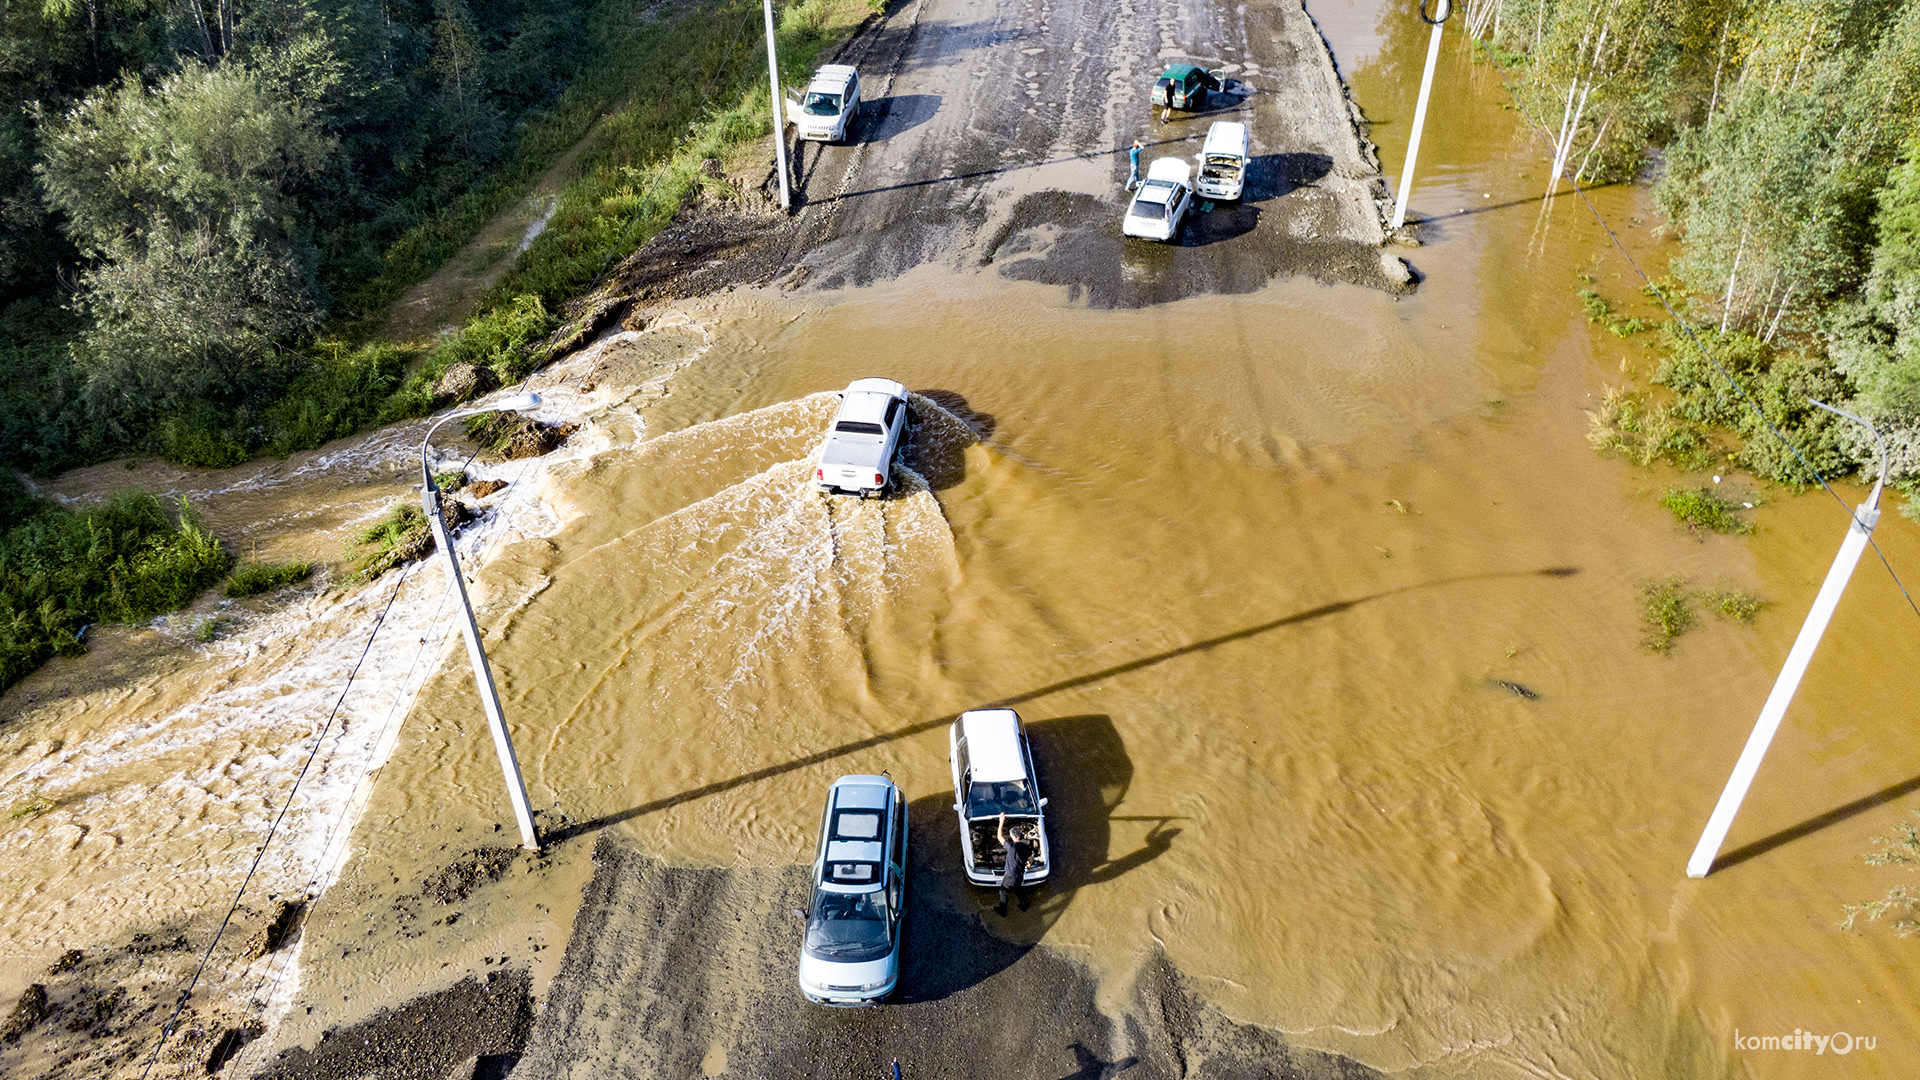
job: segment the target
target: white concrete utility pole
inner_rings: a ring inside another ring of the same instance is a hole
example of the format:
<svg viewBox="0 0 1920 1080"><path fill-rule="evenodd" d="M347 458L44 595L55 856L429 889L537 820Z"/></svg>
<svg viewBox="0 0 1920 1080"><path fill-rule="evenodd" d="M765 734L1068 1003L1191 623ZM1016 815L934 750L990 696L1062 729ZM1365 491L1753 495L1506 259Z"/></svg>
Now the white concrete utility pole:
<svg viewBox="0 0 1920 1080"><path fill-rule="evenodd" d="M494 411L523 411L539 406L539 396L526 392L486 407L453 412L430 425L422 444L423 507L438 548L445 554L462 620L461 626L477 686L525 850L541 850L532 819L530 803L471 606L464 584L464 579L441 510L441 494L434 480L428 458L428 447L434 431L447 421Z"/></svg>
<svg viewBox="0 0 1920 1080"><path fill-rule="evenodd" d="M1442 39L1443 27L1451 12L1451 0L1436 0L1438 7L1437 17L1427 17L1426 10L1428 0L1421 0L1419 11L1421 19L1431 24L1432 28L1424 73L1418 97L1406 159L1399 179L1397 199L1390 228L1397 230L1403 226L1412 185L1420 142Z"/></svg>
<svg viewBox="0 0 1920 1080"><path fill-rule="evenodd" d="M778 72L775 31L772 0L763 0L766 41L768 55L773 124L776 146L777 169L779 177L780 205L783 212L790 212L789 169L785 141L784 108Z"/></svg>
<svg viewBox="0 0 1920 1080"><path fill-rule="evenodd" d="M1879 516L1878 501L1886 478L1887 462L1883 438L1866 420L1814 400L1814 405L1861 424L1872 432L1879 446L1880 474L1867 500L1855 512L1843 542L1730 777L1687 864L1687 877L1700 879L1709 873L1732 823L1871 535Z"/></svg>

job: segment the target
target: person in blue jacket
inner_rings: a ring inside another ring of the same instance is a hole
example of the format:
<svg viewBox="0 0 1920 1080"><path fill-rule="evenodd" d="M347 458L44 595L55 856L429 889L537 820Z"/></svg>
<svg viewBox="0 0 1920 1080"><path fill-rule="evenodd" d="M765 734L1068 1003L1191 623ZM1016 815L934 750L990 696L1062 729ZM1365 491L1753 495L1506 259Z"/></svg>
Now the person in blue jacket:
<svg viewBox="0 0 1920 1080"><path fill-rule="evenodd" d="M1141 153L1144 147L1142 139L1136 138L1133 142L1128 152L1130 172L1126 187L1128 191L1136 190L1141 183L1139 170Z"/></svg>

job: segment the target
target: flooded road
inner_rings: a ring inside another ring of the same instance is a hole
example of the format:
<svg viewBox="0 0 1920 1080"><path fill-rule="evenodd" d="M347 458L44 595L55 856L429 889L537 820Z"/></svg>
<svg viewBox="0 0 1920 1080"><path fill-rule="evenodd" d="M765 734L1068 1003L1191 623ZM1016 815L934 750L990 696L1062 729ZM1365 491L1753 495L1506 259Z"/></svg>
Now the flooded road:
<svg viewBox="0 0 1920 1080"><path fill-rule="evenodd" d="M778 1075L779 1047L843 1047L849 1074L900 1055L913 1076L959 1075L930 1030L1060 1008L1060 1038L1015 1075L1232 1075L1252 1049L1421 1077L1910 1076L1920 1067L1920 1027L1904 943L1881 926L1840 932L1841 910L1902 881L1859 860L1920 798L1920 752L1910 749L1916 620L1881 567L1864 562L1735 828L1720 872L1689 882L1683 866L1847 523L1826 495L1766 491L1752 537L1701 536L1676 525L1655 500L1665 486L1706 482L1603 459L1586 447L1586 412L1621 369L1652 362L1643 346L1588 326L1575 293L1585 282L1624 307L1639 286L1575 197L1542 202L1546 156L1458 40L1445 56L1414 198L1426 246L1398 251L1423 277L1413 294L1285 276L1261 288L1112 308L1058 285L933 259L859 287L746 290L701 300L539 377L555 411L588 424L560 457L513 474L521 499L469 542L481 620L534 803L559 815L550 863L516 862L457 911L408 895L510 818L473 691L424 566L389 694L356 707L405 713L390 740L340 758L330 806L364 806L344 865L272 990L273 1049L304 1045L416 993L522 967L587 1024L536 1031L526 1062L548 1076L636 1061L666 1073ZM213 902L261 826L217 796L175 797L158 756L96 783L32 764L71 716L35 713L6 730L9 773L65 802L7 835L6 880L45 900L6 924L9 952L39 959L96 929L64 930L86 887L121 889L118 914ZM820 1016L790 1000L794 867L811 856L821 794L836 775L888 770L913 800L918 939L957 956L896 1011ZM999 920L987 894L954 884L944 726L960 709L1011 703L1032 726L1060 868L1029 910ZM916 429L898 497L870 503L817 496L808 473L837 388L868 374L899 378L915 392ZM231 831L215 876L157 900L127 846L102 886L46 856L62 826L98 828L138 793ZM1396 176L1426 33L1408 13L1328 0L1312 6ZM1640 589L1670 576L1771 600L1751 627L1706 616L1663 657L1641 646ZM234 668L196 659L131 697L88 699L84 722L108 741L148 714L229 730L188 716ZM287 693L338 692L340 658L303 675L333 609L288 606ZM1593 197L1639 258L1664 259L1643 194L1611 187ZM1739 1037L1795 1031L1874 1038L1848 1055L1735 1048ZM290 758L183 741L184 770L290 769ZM1920 568L1920 530L1890 513L1876 537L1897 568ZM1168 1000L1223 1019L1178 1029ZM373 603L380 589L301 604Z"/></svg>

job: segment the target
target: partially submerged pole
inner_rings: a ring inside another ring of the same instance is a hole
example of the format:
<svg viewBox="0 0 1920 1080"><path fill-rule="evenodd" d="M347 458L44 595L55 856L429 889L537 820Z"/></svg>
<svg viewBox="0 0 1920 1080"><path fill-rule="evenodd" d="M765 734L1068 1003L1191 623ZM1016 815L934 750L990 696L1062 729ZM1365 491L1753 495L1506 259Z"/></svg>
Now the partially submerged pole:
<svg viewBox="0 0 1920 1080"><path fill-rule="evenodd" d="M770 88L781 210L790 212L789 170L785 141L784 109L778 72L775 31L772 0L763 0L766 42L769 66Z"/></svg>
<svg viewBox="0 0 1920 1080"><path fill-rule="evenodd" d="M1868 498L1855 512L1844 540L1729 779L1688 862L1686 876L1699 879L1709 873L1735 817L1871 535L1879 516L1878 502L1885 480L1887 464L1883 439L1866 420L1814 400L1815 405L1864 425L1880 444L1880 474Z"/></svg>
<svg viewBox="0 0 1920 1080"><path fill-rule="evenodd" d="M1424 122L1430 98L1431 88L1439 54L1444 23L1451 14L1451 0L1438 0L1438 17L1428 17L1426 13L1427 0L1421 0L1420 17L1431 24L1432 28L1424 73L1418 97L1406 159L1399 180L1396 202L1390 228L1397 230L1404 224Z"/></svg>
<svg viewBox="0 0 1920 1080"><path fill-rule="evenodd" d="M445 555L450 573L452 588L460 613L462 630L477 688L494 742L503 777L525 849L537 852L540 848L522 775L506 724L465 585L464 578L442 514L441 496L427 459L427 443L438 426L448 420L495 409L485 409L452 414L430 426L422 445L423 507L437 546ZM538 396L524 395L522 408L539 404Z"/></svg>

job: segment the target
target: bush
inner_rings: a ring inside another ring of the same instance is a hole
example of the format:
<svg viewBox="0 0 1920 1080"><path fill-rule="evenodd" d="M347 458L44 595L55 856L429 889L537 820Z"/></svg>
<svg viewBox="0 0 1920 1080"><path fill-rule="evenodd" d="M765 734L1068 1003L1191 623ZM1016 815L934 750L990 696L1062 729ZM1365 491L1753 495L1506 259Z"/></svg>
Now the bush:
<svg viewBox="0 0 1920 1080"><path fill-rule="evenodd" d="M1643 642L1646 648L1657 653L1665 654L1670 651L1674 640L1693 627L1693 616L1688 604L1688 597L1682 579L1674 578L1650 583L1643 588L1645 635Z"/></svg>
<svg viewBox="0 0 1920 1080"><path fill-rule="evenodd" d="M303 582L312 576L315 568L311 562L303 561L274 562L252 562L244 564L235 569L224 586L225 596L237 599L261 594Z"/></svg>
<svg viewBox="0 0 1920 1080"><path fill-rule="evenodd" d="M77 513L47 506L10 528L0 539L0 689L10 686L53 655L83 652L78 631L91 622L138 622L185 605L224 574L231 560L216 538L203 529L183 499L175 522L154 495L124 492L99 507Z"/></svg>
<svg viewBox="0 0 1920 1080"><path fill-rule="evenodd" d="M370 580L393 568L423 557L434 549L435 543L430 526L421 507L412 502L395 503L380 520L354 537L350 545L351 563L356 578L363 581ZM449 508L459 506L457 502L446 500Z"/></svg>
<svg viewBox="0 0 1920 1080"><path fill-rule="evenodd" d="M1752 533L1753 525L1737 515L1738 504L1715 495L1711 490L1703 487L1694 489L1668 489L1659 501L1678 519L1693 529L1707 529L1717 533L1734 534Z"/></svg>

